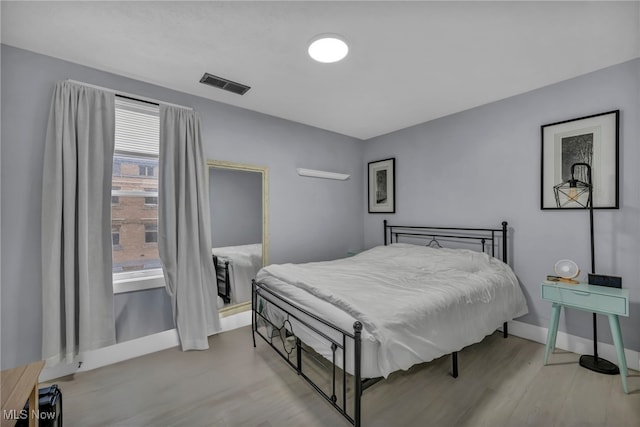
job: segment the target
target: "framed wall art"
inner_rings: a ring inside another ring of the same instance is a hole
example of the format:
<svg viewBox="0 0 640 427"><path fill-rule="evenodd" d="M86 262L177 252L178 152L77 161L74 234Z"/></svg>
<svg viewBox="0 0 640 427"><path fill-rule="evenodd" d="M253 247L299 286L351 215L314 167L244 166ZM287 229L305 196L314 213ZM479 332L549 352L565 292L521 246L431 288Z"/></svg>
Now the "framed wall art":
<svg viewBox="0 0 640 427"><path fill-rule="evenodd" d="M541 182L541 209L559 209L556 203L553 186L571 179L571 166L576 163L587 163L591 168L592 175L593 203L593 208L610 209L619 209L619 120L620 110L608 112L555 123L541 125L542 159ZM581 174L585 173L584 168L580 168L575 171ZM586 177L574 176L579 180L586 181Z"/></svg>
<svg viewBox="0 0 640 427"><path fill-rule="evenodd" d="M368 163L368 213L395 213L395 158L381 160Z"/></svg>

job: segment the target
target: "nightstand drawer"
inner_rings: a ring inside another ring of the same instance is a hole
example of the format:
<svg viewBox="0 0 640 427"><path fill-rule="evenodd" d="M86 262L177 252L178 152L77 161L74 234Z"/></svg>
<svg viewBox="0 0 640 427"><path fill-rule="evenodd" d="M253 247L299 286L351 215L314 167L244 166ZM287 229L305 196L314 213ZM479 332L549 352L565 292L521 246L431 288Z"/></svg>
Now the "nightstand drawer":
<svg viewBox="0 0 640 427"><path fill-rule="evenodd" d="M557 285L542 285L542 298L546 300L559 303L563 305L610 314L616 314L628 316L627 307L627 299L621 296L609 295L590 292L578 288L574 289L555 286Z"/></svg>

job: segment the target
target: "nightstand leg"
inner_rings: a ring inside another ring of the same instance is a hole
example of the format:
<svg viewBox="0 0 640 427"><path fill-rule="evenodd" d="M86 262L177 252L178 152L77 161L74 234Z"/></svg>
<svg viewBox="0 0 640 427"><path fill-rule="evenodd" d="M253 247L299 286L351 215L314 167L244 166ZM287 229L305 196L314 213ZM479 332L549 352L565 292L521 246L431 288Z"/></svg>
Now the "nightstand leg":
<svg viewBox="0 0 640 427"><path fill-rule="evenodd" d="M553 303L552 306L552 310L545 351L544 362L545 366L548 362L549 356L555 347L558 326L561 308L561 304Z"/></svg>
<svg viewBox="0 0 640 427"><path fill-rule="evenodd" d="M612 335L617 355L619 368L624 392L628 394L627 377L628 372L627 368L626 359L624 352L624 348L618 315L613 315L608 315Z"/></svg>

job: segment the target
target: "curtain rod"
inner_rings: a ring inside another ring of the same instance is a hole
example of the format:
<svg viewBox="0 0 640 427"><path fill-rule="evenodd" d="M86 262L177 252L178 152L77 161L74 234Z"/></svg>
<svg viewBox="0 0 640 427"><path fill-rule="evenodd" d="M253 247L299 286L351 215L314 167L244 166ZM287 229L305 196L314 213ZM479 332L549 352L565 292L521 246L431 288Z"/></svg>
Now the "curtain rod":
<svg viewBox="0 0 640 427"><path fill-rule="evenodd" d="M181 105L166 102L151 98L129 93L116 90L82 82L70 79L67 79L67 81L73 83L113 93L118 96L131 99L145 102L157 105L163 104L164 105L185 109L192 110L194 108Z"/></svg>

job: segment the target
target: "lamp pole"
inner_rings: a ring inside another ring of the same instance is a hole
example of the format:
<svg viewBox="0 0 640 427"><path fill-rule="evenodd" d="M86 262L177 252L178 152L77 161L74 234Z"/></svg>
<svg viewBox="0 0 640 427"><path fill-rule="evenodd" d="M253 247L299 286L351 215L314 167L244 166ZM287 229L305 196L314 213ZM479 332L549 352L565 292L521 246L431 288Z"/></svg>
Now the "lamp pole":
<svg viewBox="0 0 640 427"><path fill-rule="evenodd" d="M576 163L571 166L571 181L575 182L575 168L579 166L586 168L587 174L588 194L587 205L589 206L590 228L590 243L591 265L591 273L595 275L595 257L594 234L594 224L593 201L593 186L592 181L591 168L589 164L585 163Z"/></svg>
<svg viewBox="0 0 640 427"><path fill-rule="evenodd" d="M581 355L579 362L581 366L596 372L612 375L618 374L619 370L616 365L604 359L598 358L597 339L597 316L595 312L592 314L593 320L593 356L589 355ZM587 204L589 208L590 228L590 241L591 263L591 273L595 275L595 256L594 233L594 218L593 195L593 188L591 170L591 166L586 163L576 163L571 166L571 179L569 182L570 187L576 187L577 181L574 174L576 167L585 167L587 174L588 195Z"/></svg>

